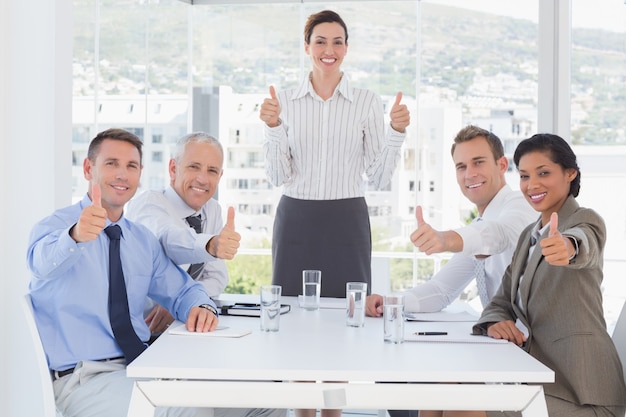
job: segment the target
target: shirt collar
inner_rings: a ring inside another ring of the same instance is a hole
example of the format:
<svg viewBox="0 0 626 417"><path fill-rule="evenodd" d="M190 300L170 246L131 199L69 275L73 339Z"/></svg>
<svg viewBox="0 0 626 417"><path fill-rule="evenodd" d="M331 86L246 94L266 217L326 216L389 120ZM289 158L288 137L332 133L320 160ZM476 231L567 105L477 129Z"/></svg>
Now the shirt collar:
<svg viewBox="0 0 626 417"><path fill-rule="evenodd" d="M490 216L497 217L500 213L502 205L507 195L511 192L511 188L506 183L496 194L488 204L485 209L481 217L486 218L490 218Z"/></svg>
<svg viewBox="0 0 626 417"><path fill-rule="evenodd" d="M291 100L299 99L309 95L314 98L319 98L319 97L313 88L311 81L311 72L309 75L303 79L300 85L293 93ZM348 78L343 72L339 83L336 88L333 97L334 97L338 94L342 95L346 99L351 102L353 101L353 91L349 87L349 83Z"/></svg>
<svg viewBox="0 0 626 417"><path fill-rule="evenodd" d="M531 246L534 246L540 240L542 235L549 227L549 223L547 224L543 227L541 227L541 221L538 221L534 226L531 231L530 238L531 236Z"/></svg>
<svg viewBox="0 0 626 417"><path fill-rule="evenodd" d="M170 184L164 191L164 195L171 204L174 209L177 216L183 219L191 215L196 215L201 212L197 212L187 205L184 201L172 187Z"/></svg>
<svg viewBox="0 0 626 417"><path fill-rule="evenodd" d="M125 231L129 229L130 225L129 220L124 217L124 212L117 222L112 222L106 217L106 223L105 228L112 225L116 224L120 226L121 230L121 238L124 239ZM92 201L86 192L84 196L81 200L79 204L81 210L90 205L92 205Z"/></svg>

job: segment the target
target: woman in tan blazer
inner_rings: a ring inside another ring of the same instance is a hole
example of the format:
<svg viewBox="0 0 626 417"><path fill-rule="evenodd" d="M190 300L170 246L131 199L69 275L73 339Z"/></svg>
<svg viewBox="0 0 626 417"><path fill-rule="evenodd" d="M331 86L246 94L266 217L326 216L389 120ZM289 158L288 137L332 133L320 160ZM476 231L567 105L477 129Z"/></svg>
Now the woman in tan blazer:
<svg viewBox="0 0 626 417"><path fill-rule="evenodd" d="M540 214L538 221L528 226L521 235L510 265L506 271L500 288L474 327L473 332L516 343L555 372L555 383L544 385L549 415L553 417L593 416L624 417L626 401L626 392L621 363L611 338L607 332L603 312L601 285L603 277L603 253L606 231L603 219L593 210L580 207L575 199L580 189L580 174L575 155L566 141L558 136L549 134L538 134L521 142L515 152L514 159L520 175L520 188L527 200ZM507 414L489 412L490 416Z"/></svg>

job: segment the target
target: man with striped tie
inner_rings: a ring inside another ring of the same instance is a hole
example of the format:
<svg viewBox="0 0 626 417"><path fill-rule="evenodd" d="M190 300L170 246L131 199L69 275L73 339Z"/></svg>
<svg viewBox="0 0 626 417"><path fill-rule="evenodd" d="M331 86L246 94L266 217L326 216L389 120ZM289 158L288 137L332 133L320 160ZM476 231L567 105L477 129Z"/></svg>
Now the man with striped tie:
<svg viewBox="0 0 626 417"><path fill-rule="evenodd" d="M504 179L509 165L501 141L495 134L476 126L469 125L459 131L452 145L451 152L455 167L458 185L466 198L476 205L478 216L471 224L457 229L441 231L433 228L425 221L421 206L416 207L417 228L411 235L411 241L421 251L429 255L444 252L454 252L453 256L446 265L428 281L405 292L405 312L433 312L440 311L454 301L475 278L482 307L486 306L498 288L505 270L509 264L520 234L524 227L536 220L537 215L519 191L512 190ZM382 316L382 296L374 294L367 298L367 315Z"/></svg>
<svg viewBox="0 0 626 417"><path fill-rule="evenodd" d="M237 252L240 242L240 235L235 231L234 216L234 208L229 207L227 221L223 224L221 207L214 197L223 172L223 148L217 139L203 132L194 132L184 136L177 141L169 164L170 186L163 190L145 192L130 201L127 208L127 217L144 225L156 235L168 256L177 264L187 271L195 280L202 283L211 297L219 296L228 283L228 273L224 260L233 258ZM157 305L149 304L146 310L146 319L153 334L158 335L174 320L166 310Z"/></svg>

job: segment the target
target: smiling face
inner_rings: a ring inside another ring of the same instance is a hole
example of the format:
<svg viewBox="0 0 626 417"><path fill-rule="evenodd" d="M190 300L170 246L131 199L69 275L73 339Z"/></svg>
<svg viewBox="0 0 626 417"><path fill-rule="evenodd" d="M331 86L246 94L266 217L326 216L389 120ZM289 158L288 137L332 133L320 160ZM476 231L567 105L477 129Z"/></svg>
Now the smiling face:
<svg viewBox="0 0 626 417"><path fill-rule="evenodd" d="M508 166L508 161L506 157L502 157L496 160L490 147L486 139L482 135L470 140L456 144L453 154L453 159L456 170L457 182L462 192L470 201L476 205L480 216L482 215L486 207L502 187L506 184L504 176Z"/></svg>
<svg viewBox="0 0 626 417"><path fill-rule="evenodd" d="M340 67L347 52L347 43L345 39L345 32L342 26L335 21L330 23L320 23L313 28L310 39L310 43L305 43L305 52L310 56L314 70L323 74L331 74L340 71Z"/></svg>
<svg viewBox="0 0 626 417"><path fill-rule="evenodd" d="M185 202L190 207L197 211L215 194L222 174L223 156L219 148L209 143L192 141L186 144L184 151L178 161L171 159L169 165L169 170L172 186L176 192Z"/></svg>
<svg viewBox="0 0 626 417"><path fill-rule="evenodd" d="M115 223L122 215L124 206L135 194L139 183L142 169L139 151L133 144L120 140L104 139L100 145L94 160L86 158L83 164L85 178L89 181L89 190L91 190L94 183L100 184L102 207L106 209L108 218Z"/></svg>
<svg viewBox="0 0 626 417"><path fill-rule="evenodd" d="M574 168L563 169L559 164L553 162L550 158L549 151L535 151L524 154L520 159L518 168L520 177L520 189L526 199L536 211L541 213L543 227L549 222L550 217L553 212L558 212L568 197L570 190L570 183L576 178L577 172Z"/></svg>

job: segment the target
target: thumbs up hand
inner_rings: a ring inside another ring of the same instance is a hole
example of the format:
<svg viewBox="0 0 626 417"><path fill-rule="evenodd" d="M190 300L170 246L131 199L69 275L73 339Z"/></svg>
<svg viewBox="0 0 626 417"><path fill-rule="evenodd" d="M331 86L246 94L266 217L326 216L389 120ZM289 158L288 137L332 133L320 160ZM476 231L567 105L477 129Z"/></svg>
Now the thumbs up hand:
<svg viewBox="0 0 626 417"><path fill-rule="evenodd" d="M281 109L279 102L277 98L274 86L270 86L269 89L270 95L270 99L266 98L261 105L259 117L263 121L270 127L275 127L280 124L279 117Z"/></svg>
<svg viewBox="0 0 626 417"><path fill-rule="evenodd" d="M423 220L422 206L417 206L415 211L417 222L417 229L411 234L410 238L414 245L421 251L429 255L442 252L447 250L445 237L443 233L434 229L427 223Z"/></svg>
<svg viewBox="0 0 626 417"><path fill-rule="evenodd" d="M237 252L240 245L241 235L235 231L235 211L233 207L228 207L227 221L220 234L215 236L210 239L206 246L208 253L216 258L232 260Z"/></svg>
<svg viewBox="0 0 626 417"><path fill-rule="evenodd" d="M70 230L70 235L75 242L86 242L95 240L102 231L106 225L107 211L102 207L101 198L101 193L100 184L94 183L92 187L91 195L92 205L85 207L81 213L78 221Z"/></svg>
<svg viewBox="0 0 626 417"><path fill-rule="evenodd" d="M391 127L396 131L401 133L405 132L406 128L410 123L410 113L406 105L400 103L402 96L402 92L398 92L394 103L391 109L390 113L391 123Z"/></svg>
<svg viewBox="0 0 626 417"><path fill-rule="evenodd" d="M571 240L563 236L558 229L558 213L552 213L550 220L549 236L539 242L544 258L550 265L559 266L568 265L571 256L575 253L575 249Z"/></svg>

